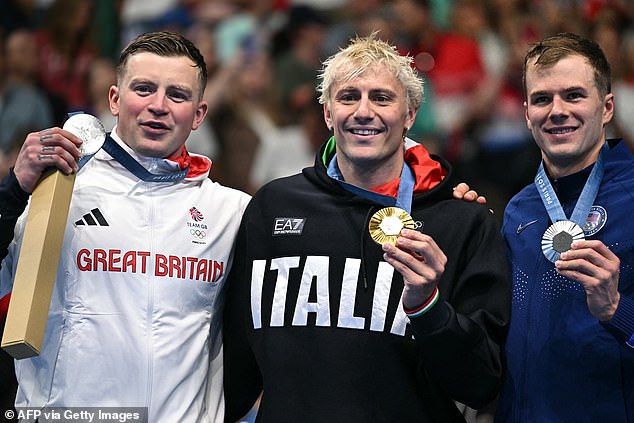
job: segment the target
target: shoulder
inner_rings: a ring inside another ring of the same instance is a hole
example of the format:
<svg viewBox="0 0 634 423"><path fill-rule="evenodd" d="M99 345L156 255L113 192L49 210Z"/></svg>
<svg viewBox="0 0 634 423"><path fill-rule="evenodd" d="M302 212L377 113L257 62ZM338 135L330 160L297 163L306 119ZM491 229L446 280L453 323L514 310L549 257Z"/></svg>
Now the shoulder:
<svg viewBox="0 0 634 423"><path fill-rule="evenodd" d="M256 199L268 198L271 196L291 196L295 194L305 192L308 188L309 185L305 177L301 173L289 176L275 179L265 184L254 194L253 198Z"/></svg>
<svg viewBox="0 0 634 423"><path fill-rule="evenodd" d="M251 200L251 195L240 190L225 186L206 177L201 183L202 191L201 196L212 196L211 201L230 201L245 205Z"/></svg>

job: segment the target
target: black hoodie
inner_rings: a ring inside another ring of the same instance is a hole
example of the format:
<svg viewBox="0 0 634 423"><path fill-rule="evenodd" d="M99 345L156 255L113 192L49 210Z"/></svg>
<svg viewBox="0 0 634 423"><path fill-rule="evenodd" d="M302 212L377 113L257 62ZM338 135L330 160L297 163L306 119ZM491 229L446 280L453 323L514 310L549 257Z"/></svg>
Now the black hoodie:
<svg viewBox="0 0 634 423"><path fill-rule="evenodd" d="M486 206L452 199L451 166L441 158L433 156L447 171L447 177L432 189L413 196L411 214L418 230L432 236L449 260L439 284L440 300L423 316L407 319L401 305L403 277L382 259L383 251L368 235L369 217L383 206L353 194L327 175L323 146L314 165L300 174L271 182L255 194L244 215L237 241L235 261L227 282L224 331L226 422L234 422L245 414L264 389L257 422L443 422L464 422L454 400L477 409L495 399L503 375L503 347L510 315L510 274L497 222Z"/></svg>

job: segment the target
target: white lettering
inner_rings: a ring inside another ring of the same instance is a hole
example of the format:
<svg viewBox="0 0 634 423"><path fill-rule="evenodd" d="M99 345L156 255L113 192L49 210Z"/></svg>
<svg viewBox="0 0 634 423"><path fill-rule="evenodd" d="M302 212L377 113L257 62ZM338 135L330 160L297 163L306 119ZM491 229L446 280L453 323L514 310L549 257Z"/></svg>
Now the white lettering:
<svg viewBox="0 0 634 423"><path fill-rule="evenodd" d="M286 257L284 258L273 259L271 262L271 270L277 270L278 273L276 282L271 314L271 318L270 327L280 327L284 326L284 319L286 299L290 269L299 267L300 257Z"/></svg>
<svg viewBox="0 0 634 423"><path fill-rule="evenodd" d="M251 284L251 309L253 325L256 330L262 327L261 318L262 293L266 261L264 260L254 260L252 267Z"/></svg>
<svg viewBox="0 0 634 423"><path fill-rule="evenodd" d="M324 256L308 256L305 264L298 295L297 302L293 319L292 326L305 326L307 322L308 313L316 313L316 326L330 326L330 311L328 281L329 258ZM309 302L309 296L313 280L315 281L317 297L317 302Z"/></svg>
<svg viewBox="0 0 634 423"><path fill-rule="evenodd" d="M365 318L354 316L355 305L357 285L361 260L348 258L346 261L342 282L342 289L339 309L338 322L337 327L359 329L363 329L365 325Z"/></svg>
<svg viewBox="0 0 634 423"><path fill-rule="evenodd" d="M373 303L371 325L369 330L376 331L383 331L385 326L386 317L392 278L394 272L394 268L386 262L380 262L377 273Z"/></svg>

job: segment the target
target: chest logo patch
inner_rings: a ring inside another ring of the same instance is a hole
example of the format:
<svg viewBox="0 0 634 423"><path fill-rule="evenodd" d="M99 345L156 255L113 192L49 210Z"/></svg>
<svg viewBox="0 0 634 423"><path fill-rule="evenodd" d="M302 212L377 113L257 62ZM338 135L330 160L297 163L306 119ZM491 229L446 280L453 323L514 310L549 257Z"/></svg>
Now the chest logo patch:
<svg viewBox="0 0 634 423"><path fill-rule="evenodd" d="M289 235L301 235L303 231L306 219L304 218L280 217L274 218L274 222L272 236Z"/></svg>
<svg viewBox="0 0 634 423"><path fill-rule="evenodd" d="M189 213L191 220L187 222L187 228L192 243L201 244L206 244L205 239L207 235L208 231L208 225L204 222L205 218L202 212L195 207L191 207L189 210Z"/></svg>
<svg viewBox="0 0 634 423"><path fill-rule="evenodd" d="M595 234L601 230L607 221L607 211L601 206L593 205L590 210L582 229L583 229L585 236L591 236Z"/></svg>

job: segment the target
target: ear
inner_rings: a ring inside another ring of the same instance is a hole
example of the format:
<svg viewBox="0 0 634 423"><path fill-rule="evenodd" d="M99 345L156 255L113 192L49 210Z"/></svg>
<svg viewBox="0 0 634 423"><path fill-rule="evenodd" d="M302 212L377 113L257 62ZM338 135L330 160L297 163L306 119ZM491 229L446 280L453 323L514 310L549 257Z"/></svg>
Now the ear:
<svg viewBox="0 0 634 423"><path fill-rule="evenodd" d="M332 130L334 126L332 116L327 104L328 103L324 103L323 108L323 110L324 120L329 130Z"/></svg>
<svg viewBox="0 0 634 423"><path fill-rule="evenodd" d="M606 95L604 103L603 121L603 125L606 125L612 120L614 112L614 94L610 93Z"/></svg>
<svg viewBox="0 0 634 423"><path fill-rule="evenodd" d="M528 114L528 105L526 101L525 100L523 104L524 108L524 112L526 123L528 129L531 130L531 125L530 120Z"/></svg>
<svg viewBox="0 0 634 423"><path fill-rule="evenodd" d="M417 113L419 109L417 108L418 109L414 109L408 110L407 116L405 122L405 132L406 132L411 128L413 127L416 117Z"/></svg>
<svg viewBox="0 0 634 423"><path fill-rule="evenodd" d="M113 85L112 85L109 90L108 97L109 95L109 104L110 110L113 116L118 116L119 114L119 91L117 86Z"/></svg>
<svg viewBox="0 0 634 423"><path fill-rule="evenodd" d="M202 123L208 111L208 104L205 100L201 100L198 105L192 124L192 130L196 130Z"/></svg>

